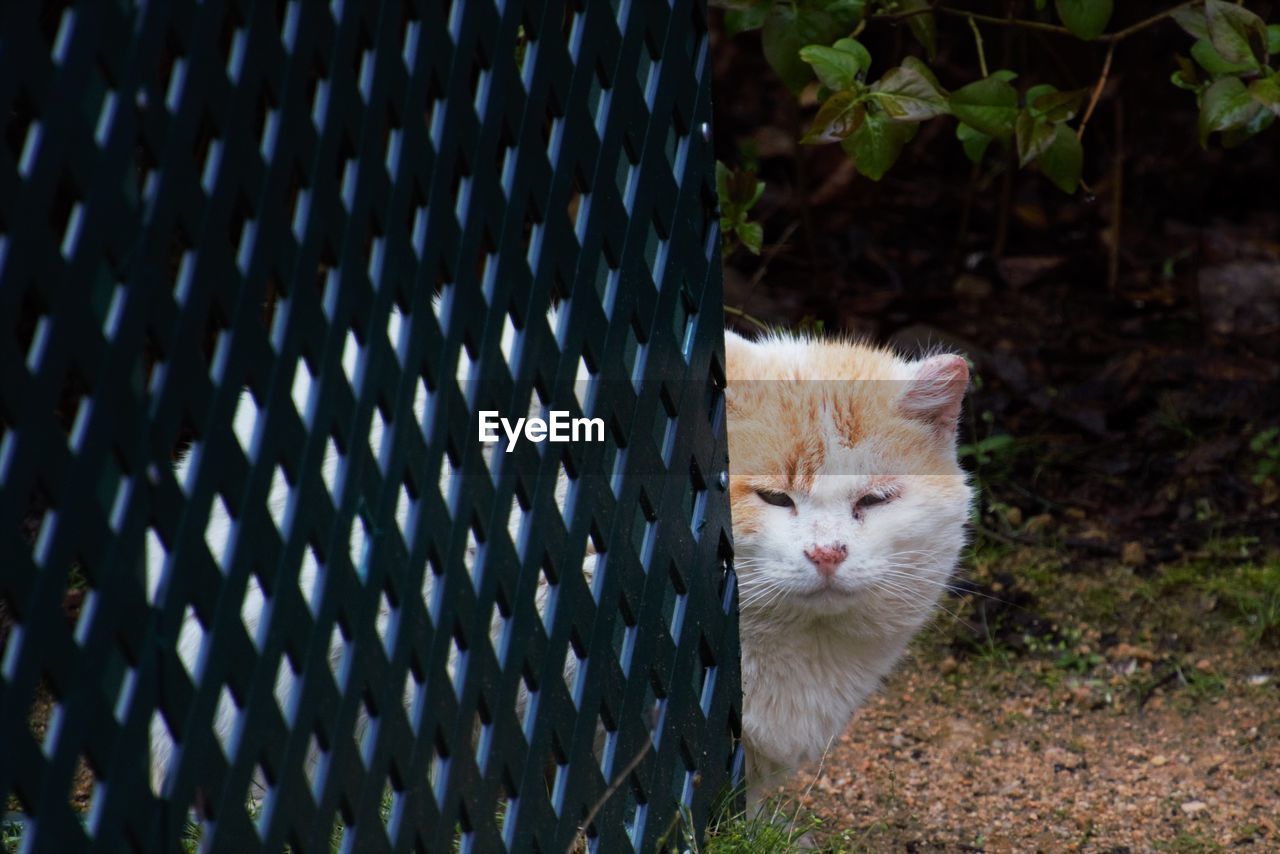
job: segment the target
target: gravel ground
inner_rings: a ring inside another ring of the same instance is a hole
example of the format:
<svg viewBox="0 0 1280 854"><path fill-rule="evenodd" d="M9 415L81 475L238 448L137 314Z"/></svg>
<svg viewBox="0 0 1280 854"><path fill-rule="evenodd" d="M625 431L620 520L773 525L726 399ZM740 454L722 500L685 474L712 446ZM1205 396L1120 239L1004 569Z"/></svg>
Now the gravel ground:
<svg viewBox="0 0 1280 854"><path fill-rule="evenodd" d="M798 775L788 791L824 821L819 839L839 849L882 851L1100 851L1113 852L1249 850L1280 851L1280 680L1272 674L1276 658L1222 656L1227 672L1219 674L1209 659L1199 661L1200 672L1213 674L1210 691L1194 691L1182 680L1138 698L1123 688L1145 667L1143 650L1121 645L1096 669L1117 674L1111 679L1059 679L1052 662L1020 660L999 668L986 661L931 657L927 651L908 661L833 746L818 771Z"/></svg>

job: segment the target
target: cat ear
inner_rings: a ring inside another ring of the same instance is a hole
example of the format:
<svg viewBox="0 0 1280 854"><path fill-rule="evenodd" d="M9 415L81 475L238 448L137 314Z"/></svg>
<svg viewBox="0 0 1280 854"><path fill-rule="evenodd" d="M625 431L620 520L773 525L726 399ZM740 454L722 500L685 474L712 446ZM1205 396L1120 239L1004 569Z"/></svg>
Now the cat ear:
<svg viewBox="0 0 1280 854"><path fill-rule="evenodd" d="M967 363L962 356L950 354L931 357L911 365L912 373L898 402L899 411L908 418L934 425L941 431L949 434L954 430L959 418L969 381L969 371Z"/></svg>

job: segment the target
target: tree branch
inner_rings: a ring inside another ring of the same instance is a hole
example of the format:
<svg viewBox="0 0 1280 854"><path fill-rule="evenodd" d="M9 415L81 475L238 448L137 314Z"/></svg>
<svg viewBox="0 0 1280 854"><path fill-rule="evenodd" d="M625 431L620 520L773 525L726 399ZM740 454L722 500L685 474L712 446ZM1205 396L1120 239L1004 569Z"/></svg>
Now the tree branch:
<svg viewBox="0 0 1280 854"><path fill-rule="evenodd" d="M882 20L897 21L923 14L935 13L993 25L1031 30L1075 37L1071 31L1063 26L1019 18L1005 18L957 9L942 5L941 0L937 0L926 7L898 12L876 14L872 17ZM1196 4L1203 0L1187 0L1117 31L1100 35L1095 41L1115 44L1170 17L1173 13Z"/></svg>
<svg viewBox="0 0 1280 854"><path fill-rule="evenodd" d="M1094 112L1108 79L1117 42L1112 41L1109 45L1100 75L1092 93L1086 109L1076 131L1078 139L1083 139L1086 127Z"/></svg>

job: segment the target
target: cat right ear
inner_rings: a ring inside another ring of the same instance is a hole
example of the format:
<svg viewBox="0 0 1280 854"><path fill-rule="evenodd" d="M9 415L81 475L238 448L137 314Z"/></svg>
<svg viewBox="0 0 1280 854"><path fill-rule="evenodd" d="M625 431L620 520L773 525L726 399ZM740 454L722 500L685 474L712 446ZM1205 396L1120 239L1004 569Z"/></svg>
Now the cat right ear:
<svg viewBox="0 0 1280 854"><path fill-rule="evenodd" d="M969 371L967 361L959 355L950 354L930 357L912 365L913 374L907 381L907 386L898 402L899 410L908 418L930 424L948 436L953 434L959 419L969 381Z"/></svg>

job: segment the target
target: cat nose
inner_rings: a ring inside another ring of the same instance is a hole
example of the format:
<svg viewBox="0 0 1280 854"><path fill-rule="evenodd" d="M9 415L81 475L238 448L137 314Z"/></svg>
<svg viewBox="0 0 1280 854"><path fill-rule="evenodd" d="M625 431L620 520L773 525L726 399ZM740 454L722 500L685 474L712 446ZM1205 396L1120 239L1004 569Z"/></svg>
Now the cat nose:
<svg viewBox="0 0 1280 854"><path fill-rule="evenodd" d="M804 552L805 556L814 564L820 574L826 577L834 575L839 566L847 556L848 552L847 546L841 543L822 546L814 546Z"/></svg>

